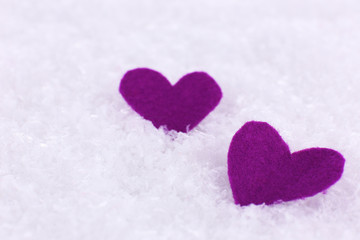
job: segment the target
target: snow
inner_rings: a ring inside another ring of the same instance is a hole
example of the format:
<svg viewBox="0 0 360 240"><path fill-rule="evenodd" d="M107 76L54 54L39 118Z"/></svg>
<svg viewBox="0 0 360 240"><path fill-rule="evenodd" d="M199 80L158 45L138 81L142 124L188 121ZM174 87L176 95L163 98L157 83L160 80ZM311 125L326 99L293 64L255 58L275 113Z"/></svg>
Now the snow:
<svg viewBox="0 0 360 240"><path fill-rule="evenodd" d="M356 239L360 234L360 95L360 2L356 0L205 0L130 0L62 0L58 1L22 0L0 0L0 240L27 239L45 240L52 239L247 239ZM329 147L341 152L346 159L345 171L341 180L326 192L307 199L269 206L255 206L241 207L234 204L227 176L227 152L232 136L248 120L267 121L277 129L293 151L311 147ZM125 72L136 67L148 67L161 72L174 84L184 74L194 71L206 71L217 80L222 89L224 96L219 106L196 128L188 134L176 133L167 134L133 112L118 93L119 82Z"/></svg>

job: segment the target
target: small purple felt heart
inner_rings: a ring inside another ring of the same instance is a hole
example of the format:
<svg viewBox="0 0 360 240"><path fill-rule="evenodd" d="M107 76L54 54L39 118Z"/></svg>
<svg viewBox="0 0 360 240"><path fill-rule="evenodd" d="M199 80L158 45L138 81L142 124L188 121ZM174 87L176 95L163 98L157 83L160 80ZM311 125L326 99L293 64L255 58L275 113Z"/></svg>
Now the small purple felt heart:
<svg viewBox="0 0 360 240"><path fill-rule="evenodd" d="M282 139L278 132L268 124L263 122L247 122L234 136L230 145L228 156L228 173L231 187L236 204L245 205L254 204L258 205L263 203L270 204L280 201L288 201L312 196L325 190L339 180L343 172L345 160L341 154L333 150L324 148L313 148L304 150L291 154L288 146Z"/></svg>
<svg viewBox="0 0 360 240"><path fill-rule="evenodd" d="M193 72L182 77L173 87L170 83L162 74L153 70L144 68L139 68L127 72L121 80L119 91L127 102L135 111L146 119L152 121L155 127L165 126L169 130L174 130L183 132L187 132L193 128L213 110L218 104L222 96L221 90L213 78L204 72Z"/></svg>

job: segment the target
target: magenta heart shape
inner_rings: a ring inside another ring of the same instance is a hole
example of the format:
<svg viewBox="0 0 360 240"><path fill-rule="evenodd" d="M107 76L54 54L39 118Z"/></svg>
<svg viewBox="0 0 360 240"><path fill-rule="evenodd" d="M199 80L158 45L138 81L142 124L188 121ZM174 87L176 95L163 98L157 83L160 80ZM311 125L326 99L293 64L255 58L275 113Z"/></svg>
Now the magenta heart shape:
<svg viewBox="0 0 360 240"><path fill-rule="evenodd" d="M251 204L270 204L282 201L289 201L312 196L325 190L339 180L343 172L345 160L341 154L334 150L323 148L311 148L296 152L291 154L288 146L275 129L265 122L256 122L247 122L234 136L230 145L228 156L228 173L235 203L243 206Z"/></svg>
<svg viewBox="0 0 360 240"><path fill-rule="evenodd" d="M126 102L140 115L146 119L151 121L156 128L163 126L167 128L165 129L186 132L192 129L202 121L218 104L222 96L222 93L220 88L213 78L204 72L194 72L186 75L179 80L174 86L160 73L150 69L144 68L139 68L127 72L122 79L120 85L119 90Z"/></svg>

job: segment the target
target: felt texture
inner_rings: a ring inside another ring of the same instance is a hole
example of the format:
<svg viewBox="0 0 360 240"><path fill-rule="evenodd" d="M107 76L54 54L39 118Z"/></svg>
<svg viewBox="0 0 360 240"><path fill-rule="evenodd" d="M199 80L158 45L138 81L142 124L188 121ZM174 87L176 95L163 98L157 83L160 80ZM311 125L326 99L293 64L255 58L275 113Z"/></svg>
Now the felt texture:
<svg viewBox="0 0 360 240"><path fill-rule="evenodd" d="M191 130L217 106L222 96L221 90L217 83L206 72L196 72L190 73L182 77L174 86L160 73L150 69L144 68L139 68L127 72L122 79L120 84L119 91L130 106L138 113L146 119L152 121L155 127L165 126L167 130L174 130L184 132Z"/></svg>
<svg viewBox="0 0 360 240"><path fill-rule="evenodd" d="M279 201L288 201L312 196L325 190L339 180L343 172L345 160L341 154L331 149L321 148L311 148L296 152L291 154L288 146L283 140L277 131L267 123L251 121L245 124L234 136L231 142L228 154L228 173L235 203L243 206L251 204L272 204Z"/></svg>

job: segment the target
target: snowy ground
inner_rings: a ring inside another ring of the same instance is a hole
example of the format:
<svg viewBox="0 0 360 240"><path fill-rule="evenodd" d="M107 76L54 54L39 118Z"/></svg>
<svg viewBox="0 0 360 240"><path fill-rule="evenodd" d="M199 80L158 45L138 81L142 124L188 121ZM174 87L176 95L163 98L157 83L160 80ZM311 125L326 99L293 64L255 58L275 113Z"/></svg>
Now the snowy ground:
<svg viewBox="0 0 360 240"><path fill-rule="evenodd" d="M0 0L0 240L34 239L39 240L62 239L66 240L85 239L277 239L356 239L360 234L360 3L356 0L183 0L179 1L161 0L77 0L50 1L22 0ZM343 178L326 193L308 199L270 206L255 206L241 207L234 205L227 175L227 152L232 135L248 120L267 121L275 127L289 144L292 151L315 146L333 148L341 152L347 160ZM217 109L189 134L166 134L154 127L131 110L118 92L119 81L126 71L137 67L148 67L160 71L174 83L184 74L197 70L206 71L217 80L223 91L224 97Z"/></svg>

